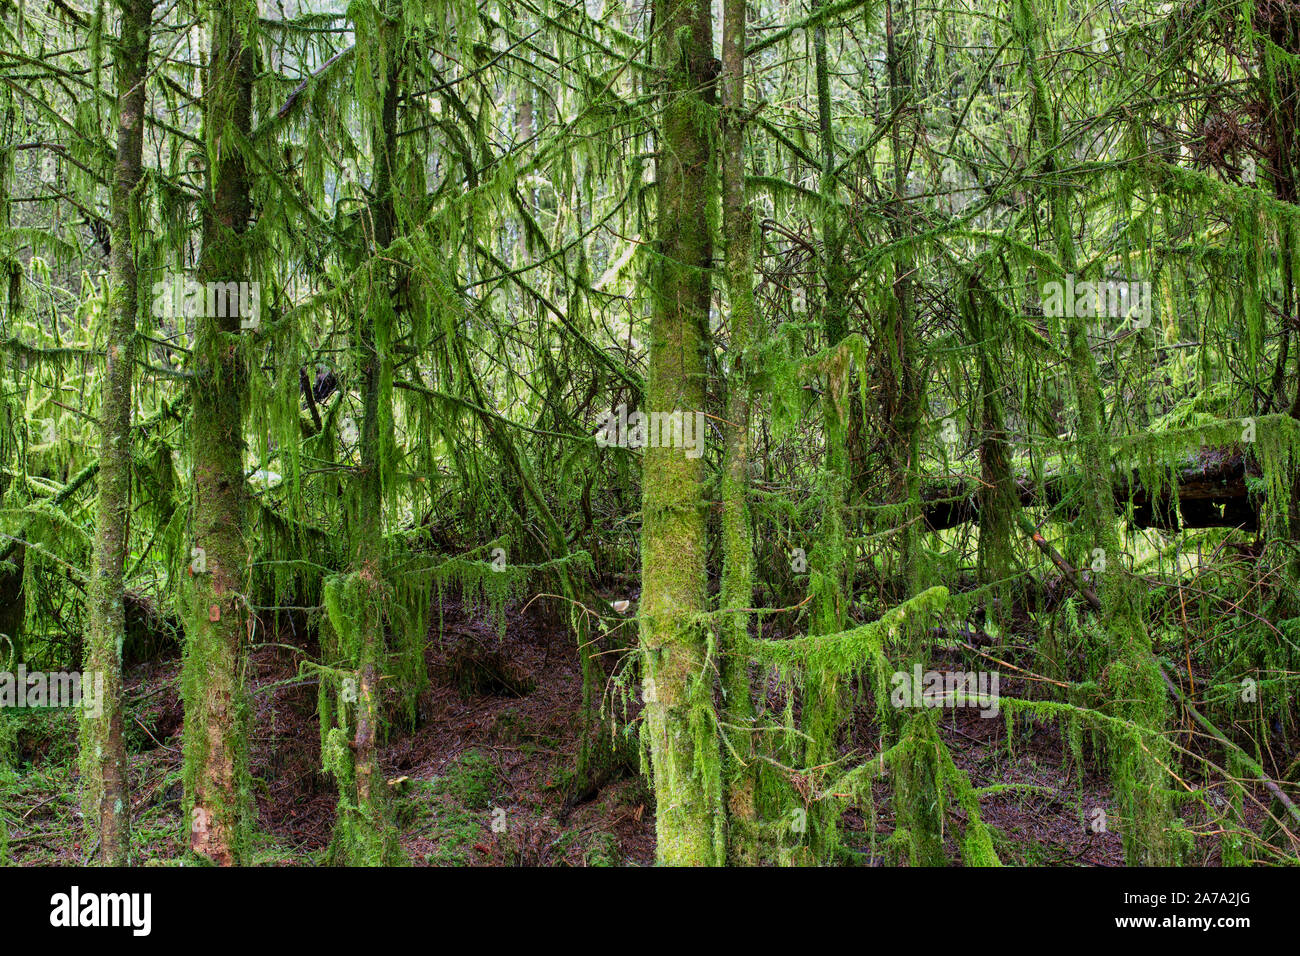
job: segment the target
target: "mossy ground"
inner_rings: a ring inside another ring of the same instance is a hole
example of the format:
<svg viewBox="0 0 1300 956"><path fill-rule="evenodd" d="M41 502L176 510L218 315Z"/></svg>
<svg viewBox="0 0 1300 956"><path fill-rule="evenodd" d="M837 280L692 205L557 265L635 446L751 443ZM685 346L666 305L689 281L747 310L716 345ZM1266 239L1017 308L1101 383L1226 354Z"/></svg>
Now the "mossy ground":
<svg viewBox="0 0 1300 956"><path fill-rule="evenodd" d="M380 753L383 773L391 785L402 850L412 865L649 865L654 859L654 800L637 775L616 776L576 803L573 771L582 676L566 637L511 609L502 650L536 685L525 697L502 693L465 697L453 683L435 679L419 701L419 725L411 732L395 730ZM980 813L1001 862L1011 865L1122 865L1121 828L1104 756L1086 731L1076 750L1058 721L1019 718L1009 734L1006 719L984 719L974 710L951 710L939 715L937 733L974 788L1002 788L979 796ZM261 646L251 654L252 773L259 818L250 856L259 865L312 865L323 861L334 821L334 787L320 766L314 685L298 677L296 663L306 649ZM91 851L78 821L75 717L63 711L11 711L0 716L0 860L19 865L66 864L82 861ZM181 827L179 660L134 666L127 674L127 738L132 768L134 841L137 862L149 866L187 863ZM849 808L839 820L846 860L869 865L907 864L907 839L889 840L897 832L888 773L869 785L875 809L875 841L867 807ZM462 640L497 642L497 625L448 607L441 640L434 624L427 664L437 676ZM1218 864L1223 857L1214 822L1192 805L1180 809L1193 836L1192 864ZM843 746L870 752L881 731L873 708L857 705ZM965 813L953 802L941 840L944 860L960 863ZM937 652L933 667L969 669L973 665L954 648ZM790 832L783 842L788 862L810 861L799 834ZM1004 675L1003 696L1033 696L1030 687ZM1245 801L1245 824L1258 833L1264 825L1258 806ZM1007 629L1007 644L1025 644L1030 632ZM779 689L772 685L766 705L780 707ZM500 833L492 828L497 807L504 811ZM1110 825L1097 831L1099 809Z"/></svg>
<svg viewBox="0 0 1300 956"><path fill-rule="evenodd" d="M476 644L498 644L497 623L462 615L458 606L448 606L443 639L434 620L427 663L435 681L421 697L419 724L413 732L395 731L381 750L382 770L391 787L402 849L411 865L646 865L653 861L653 805L642 782L634 778L612 780L592 799L568 808L582 679L563 633L540 640L532 620L512 611L504 651L537 686L525 698L506 693L464 696L454 682L438 681L467 631ZM250 862L256 865L314 865L324 861L334 821L335 787L321 766L314 685L298 677L297 664L304 650L266 645L252 650L249 685L253 718L251 769L258 812ZM0 864L63 865L81 862L91 850L78 820L76 717L61 711L0 712ZM182 828L180 660L173 659L136 666L127 672L127 735L133 786L133 826L136 861L144 866L189 864ZM504 809L505 830L493 832L493 809Z"/></svg>

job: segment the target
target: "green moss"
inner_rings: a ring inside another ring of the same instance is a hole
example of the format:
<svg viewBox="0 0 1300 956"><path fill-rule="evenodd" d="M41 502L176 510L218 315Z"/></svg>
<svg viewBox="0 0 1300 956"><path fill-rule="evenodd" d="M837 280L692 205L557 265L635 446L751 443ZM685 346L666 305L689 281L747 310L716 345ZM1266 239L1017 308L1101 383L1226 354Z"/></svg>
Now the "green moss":
<svg viewBox="0 0 1300 956"><path fill-rule="evenodd" d="M492 804L500 785L498 776L487 756L475 749L463 753L441 776L416 783L398 798L395 817L402 827L406 839L434 840L438 847L424 858L426 863L437 866L464 866L470 863L472 849L490 825Z"/></svg>
<svg viewBox="0 0 1300 956"><path fill-rule="evenodd" d="M467 808L473 810L486 810L490 807L498 786L497 771L487 756L477 750L469 750L459 756L455 762L439 777L433 783L436 792L451 797Z"/></svg>
<svg viewBox="0 0 1300 956"><path fill-rule="evenodd" d="M940 776L946 751L934 732L932 712L913 715L904 721L889 704L889 678L902 651L915 643L914 635L928 630L931 615L945 608L949 591L942 586L928 589L868 624L829 634L814 634L783 641L750 640L748 653L759 663L773 668L784 683L804 691L806 708L809 690L823 694L826 688L845 687L859 672L869 675L882 725L895 729L900 741L877 759L893 766L898 814L913 845L909 853L917 866L942 864L942 827L945 787L959 786L954 775ZM804 720L802 739L816 733L820 742L815 750L804 746L804 759L810 752L821 755L818 762L805 765L822 768L811 774L812 800L805 800L812 858L823 861L840 858L843 851L834 825L843 808L845 798L871 807L870 782L879 764L874 760L827 780L827 768L836 767L840 758L834 743L839 726L838 707L816 707L817 721ZM791 808L788 791L770 787L761 797L767 817L779 819Z"/></svg>
<svg viewBox="0 0 1300 956"><path fill-rule="evenodd" d="M468 808L445 796L438 789L438 781L427 781L413 790L405 809L399 811L399 819L408 819L406 834L435 840L437 847L425 856L424 861L433 866L465 866L469 864L472 847L479 840L487 818L486 814Z"/></svg>
<svg viewBox="0 0 1300 956"><path fill-rule="evenodd" d="M190 843L198 830L218 828L222 836L221 847L230 853L231 862L243 862L253 818L247 743L248 702L238 649L226 642L226 630L212 626L205 613L194 611L186 637L181 677L181 694L185 707L187 732L183 736L185 797L182 820L184 838ZM206 599L195 601L201 606Z"/></svg>

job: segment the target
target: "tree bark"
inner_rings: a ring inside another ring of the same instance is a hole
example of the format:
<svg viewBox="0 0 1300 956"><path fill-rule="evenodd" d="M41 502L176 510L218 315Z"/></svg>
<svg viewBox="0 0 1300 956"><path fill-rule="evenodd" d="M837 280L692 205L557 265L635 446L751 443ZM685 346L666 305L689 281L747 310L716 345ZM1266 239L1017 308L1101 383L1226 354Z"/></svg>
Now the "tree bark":
<svg viewBox="0 0 1300 956"><path fill-rule="evenodd" d="M350 481L352 519L349 530L350 574L356 578L358 600L348 608L355 616L355 638L344 650L346 666L356 669L356 696L350 753L351 767L340 779L340 786L352 789L340 798L341 830L336 839L337 862L347 865L386 865L395 861L398 852L393 837L388 797L378 765L377 741L383 718L380 676L384 663L386 591L388 587L383 515L389 456L385 452L392 444L391 389L392 374L391 337L396 315L394 271L385 257L398 232L394 188L402 48L400 0L390 0L377 11L380 21L372 33L359 41L379 48L373 59L386 64L386 72L378 78L379 109L370 129L373 161L371 220L367 231L372 238L369 286L357 312L356 339L361 373L362 419L359 435L359 461Z"/></svg>
<svg viewBox="0 0 1300 956"><path fill-rule="evenodd" d="M135 241L141 206L137 189L142 175L143 126L153 0L122 0L120 35L116 53L117 99L117 144L111 196L111 247L108 339L100 406L100 455L93 560L87 606L89 620L86 647L86 670L92 677L103 676L102 713L84 718L81 728L81 757L84 816L88 826L98 831L98 860L107 865L127 865L130 857L130 788L127 756L123 734L122 659L126 627L124 570L129 540L132 384L138 302Z"/></svg>
<svg viewBox="0 0 1300 956"><path fill-rule="evenodd" d="M224 309L225 315L199 317L196 328L193 392L193 516L195 545L202 557L201 570L195 569L183 678L185 697L185 779L191 850L221 866L244 862L248 811L246 707L244 684L245 641L251 613L243 594L247 560L243 422L246 391L238 310ZM205 137L209 164L198 279L201 284L249 281L244 235L251 218L250 175L233 133L250 133L255 53L243 30L250 11L238 9L243 0L215 0L212 9L212 39L205 85Z"/></svg>
<svg viewBox="0 0 1300 956"><path fill-rule="evenodd" d="M724 713L735 753L728 758L726 780L729 821L728 855L730 862L744 865L757 862L756 769L753 764L753 706L748 670L747 640L753 589L753 534L748 505L749 434L751 406L749 352L757 319L753 287L752 239L753 219L745 188L745 84L744 51L746 24L746 0L725 0L723 11L722 66L722 223L725 245L725 268L730 310L730 339L728 353L732 377L728 384L724 458L721 482L724 563L721 588L721 605L728 613L722 618L720 647Z"/></svg>
<svg viewBox="0 0 1300 956"><path fill-rule="evenodd" d="M706 610L706 549L702 457L688 457L682 447L647 447L643 459L642 597L641 620L646 733L649 740L656 800L657 857L661 865L721 865L725 856L725 828L721 806L720 757L714 731L712 665L706 661L706 635L696 616ZM654 0L654 60L661 73L662 107L656 157L657 219L657 260L653 291L647 398L650 412L680 412L692 416L705 408L712 244L706 214L713 171L711 137L717 68L712 52L711 12L708 0Z"/></svg>

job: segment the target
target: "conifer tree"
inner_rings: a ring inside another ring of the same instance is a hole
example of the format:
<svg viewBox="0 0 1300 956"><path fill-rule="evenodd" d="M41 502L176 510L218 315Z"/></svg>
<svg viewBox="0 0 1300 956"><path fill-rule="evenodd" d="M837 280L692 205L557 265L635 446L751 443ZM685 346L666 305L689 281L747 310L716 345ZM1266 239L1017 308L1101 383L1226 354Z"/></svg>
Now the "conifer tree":
<svg viewBox="0 0 1300 956"><path fill-rule="evenodd" d="M185 701L185 806L192 850L219 865L241 864L247 860L251 795L248 782L247 704L245 664L252 611L248 597L247 489L245 482L246 330L254 317L243 314L247 302L232 308L229 290L251 282L247 232L253 214L247 140L252 127L252 90L256 65L252 33L257 8L244 0L218 0L209 7L211 43L204 86L204 139L207 179L202 205L202 246L196 277L202 288L226 290L226 306L197 319L191 391L193 572L186 625L183 682Z"/></svg>
<svg viewBox="0 0 1300 956"><path fill-rule="evenodd" d="M97 832L100 860L109 865L125 865L130 855L130 780L123 730L122 655L126 634L126 604L124 569L130 538L133 381L136 350L136 320L140 302L136 261L143 207L140 192L152 6L151 0L129 0L120 5L121 23L115 58L117 82L116 147L112 181L110 284L105 368L101 384L99 465L94 557L88 601L87 672L104 677L101 715L84 718L81 741L84 815Z"/></svg>

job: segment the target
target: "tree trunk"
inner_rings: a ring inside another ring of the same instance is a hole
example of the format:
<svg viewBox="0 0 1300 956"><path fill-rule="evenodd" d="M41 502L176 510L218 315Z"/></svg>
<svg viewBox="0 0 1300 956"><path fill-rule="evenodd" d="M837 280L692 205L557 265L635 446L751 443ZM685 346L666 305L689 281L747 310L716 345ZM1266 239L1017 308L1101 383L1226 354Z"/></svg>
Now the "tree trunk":
<svg viewBox="0 0 1300 956"><path fill-rule="evenodd" d="M657 809L657 859L664 865L721 865L725 856L725 834L711 676L713 664L706 661L706 634L697 617L706 609L706 548L702 457L689 457L682 447L647 447L643 459L642 598L641 618L646 733L649 740ZM714 114L716 63L713 58L710 4L705 0L656 0L654 7L655 62L662 73L662 107L656 159L658 258L653 293L647 398L650 412L691 414L704 409L712 247L706 215L714 166L709 132Z"/></svg>
<svg viewBox="0 0 1300 956"><path fill-rule="evenodd" d="M851 372L847 358L830 359L821 410L825 449L821 480L822 512L818 540L809 557L815 594L810 634L832 634L844 629L851 588L851 559L846 539L845 512L848 489L848 467L845 410ZM824 285L821 319L827 349L840 345L846 334L842 232L836 202L835 155L826 42L824 22L814 26L813 43L821 169L819 188L821 203L821 275ZM805 681L801 718L805 737L804 766L822 767L835 759L837 735L842 722L845 687L840 675L810 669ZM814 800L807 809L808 840L816 860L828 860L837 848L837 822L841 808L836 800Z"/></svg>
<svg viewBox="0 0 1300 956"><path fill-rule="evenodd" d="M754 748L753 734L754 710L748 672L747 640L753 589L753 536L748 504L749 433L751 404L749 351L757 318L753 288L752 240L753 220L745 189L744 113L745 91L744 50L746 23L746 0L725 0L723 14L722 63L722 224L725 242L725 265L730 311L729 359L732 373L727 395L726 438L721 485L724 563L721 588L721 607L728 612L722 619L720 649L724 712L735 753L728 758L726 781L730 828L728 846L730 861L741 865L757 862Z"/></svg>
<svg viewBox="0 0 1300 956"><path fill-rule="evenodd" d="M130 855L130 794L127 757L123 735L122 660L126 626L124 570L129 539L132 385L138 300L134 223L139 221L140 200L136 190L142 175L143 126L152 8L152 0L123 0L115 67L118 86L116 154L111 197L111 240L109 324L100 407L100 459L93 561L87 604L89 616L85 667L90 675L103 675L102 713L84 718L81 729L81 758L84 816L89 827L97 830L99 860L107 865L126 865Z"/></svg>
<svg viewBox="0 0 1300 956"><path fill-rule="evenodd" d="M357 600L348 604L355 616L355 640L345 650L347 662L357 673L355 715L351 745L351 767L340 783L350 781L353 789L339 800L342 829L336 844L338 863L388 865L398 858L386 789L378 767L377 741L383 717L380 677L384 657L386 592L388 588L383 519L385 485L392 441L391 386L392 377L391 338L396 316L394 273L385 256L398 231L394 192L402 36L400 0L382 6L378 27L365 41L379 48L374 60L387 64L387 72L379 79L379 110L371 130L373 204L368 232L373 238L369 293L363 297L356 337L361 373L362 421L359 433L359 462L351 481L353 518L350 530L351 574L355 579Z"/></svg>
<svg viewBox="0 0 1300 956"><path fill-rule="evenodd" d="M246 708L244 685L245 642L251 614L243 594L246 572L244 454L243 420L246 392L238 310L226 308L225 314L197 318L192 399L194 547L198 549L184 663L186 804L191 831L190 849L222 866L245 861L248 811ZM212 8L212 40L205 86L205 137L209 164L199 283L249 282L244 235L251 217L250 179L246 163L231 133L250 133L255 56L244 30L250 11L239 9L239 0L216 0Z"/></svg>
<svg viewBox="0 0 1300 956"><path fill-rule="evenodd" d="M915 292L912 276L916 269L913 253L904 247L894 262L893 307L887 311L883 343L888 357L885 425L887 432L890 503L902 507L897 514L899 562L896 600L906 601L919 592L919 443L923 388L918 369ZM938 770L941 745L932 711L901 713L893 733L912 742L895 766L895 798L897 825L909 832L909 860L913 866L943 866L946 861L943 846L944 823ZM906 4L889 0L886 6L886 45L891 113L895 117L891 131L894 197L890 230L893 241L901 243L912 234L907 207L908 146L904 139L902 121L912 96L915 66L913 40ZM923 670L929 667L928 633L916 628L910 635L895 666L905 672L918 663Z"/></svg>
<svg viewBox="0 0 1300 956"><path fill-rule="evenodd" d="M994 587L994 596L1006 590L1002 583L1012 575L1013 524L1020 505L1011 464L1011 455L1005 426L996 366L1003 359L995 319L986 315L983 307L987 301L973 278L965 289L962 303L965 329L976 350L979 373L980 442L979 453L981 472L978 494L978 510L980 517L977 564L980 584ZM1009 613L1009 602L1003 602L1007 605L1003 610Z"/></svg>
<svg viewBox="0 0 1300 956"><path fill-rule="evenodd" d="M1168 793L1168 754L1160 739L1166 725L1165 691L1141 612L1141 593L1120 564L1121 546L1114 513L1108 442L1103 432L1103 399L1097 365L1087 338L1087 319L1069 309L1065 324L1071 380L1077 408L1078 428L1074 444L1082 488L1082 536L1096 572L1107 646L1109 690L1116 715L1138 727L1139 733L1112 741L1112 774L1126 824L1123 835L1126 861L1133 865L1170 865L1178 861L1171 836L1172 813ZM1077 267L1068 190L1054 163L1060 147L1060 116L1050 104L1038 63L1039 18L1031 0L1019 0L1021 8L1014 20L1023 46L1035 127L1046 142L1041 179L1046 185L1052 231L1062 274L1073 274Z"/></svg>
<svg viewBox="0 0 1300 956"><path fill-rule="evenodd" d="M907 600L920 590L918 577L919 533L919 441L924 387L918 372L915 294L913 279L916 268L913 253L905 247L894 262L894 308L887 312L883 345L887 359L885 397L888 411L885 416L891 502L905 507L896 519L899 530L898 602ZM895 0L886 5L886 41L891 113L894 117L891 132L894 195L890 233L895 242L901 243L913 233L907 211L908 146L904 139L902 123L907 105L912 98L914 63L914 36L910 29L904 4L898 4L902 24L895 26Z"/></svg>

